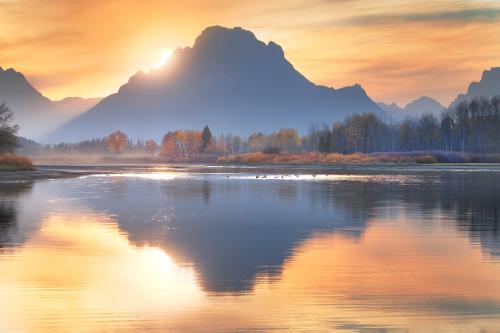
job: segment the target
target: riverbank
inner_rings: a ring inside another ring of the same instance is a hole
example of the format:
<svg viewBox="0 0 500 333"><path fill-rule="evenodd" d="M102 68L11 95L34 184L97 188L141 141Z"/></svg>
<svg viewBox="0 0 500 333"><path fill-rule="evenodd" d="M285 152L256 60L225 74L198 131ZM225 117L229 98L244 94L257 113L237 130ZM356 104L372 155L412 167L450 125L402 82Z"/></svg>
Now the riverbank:
<svg viewBox="0 0 500 333"><path fill-rule="evenodd" d="M100 173L92 170L87 171L77 170L79 171L68 170L53 170L44 168L27 171L0 171L0 184L5 183L23 183L32 182L40 180L44 180L64 178L73 178L85 175Z"/></svg>
<svg viewBox="0 0 500 333"><path fill-rule="evenodd" d="M0 155L0 172L4 171L8 172L13 171L33 171L34 167L32 161L25 157L14 155Z"/></svg>
<svg viewBox="0 0 500 333"><path fill-rule="evenodd" d="M160 164L171 163L175 164L190 163L215 163L217 159L217 155L198 154L194 155L176 156L165 157L156 155L144 154L50 154L46 155L36 155L30 156L35 165L79 165L83 164L102 165L119 165L140 164Z"/></svg>
<svg viewBox="0 0 500 333"><path fill-rule="evenodd" d="M500 163L500 155L496 154L476 154L449 152L434 151L428 152L423 151L421 152L403 152L362 154L364 153L344 154L333 153L325 154L317 152L297 153L289 153L267 154L262 152L235 154L219 157L216 163L225 164L293 164L348 165L395 165L436 164L438 163L443 164L490 163Z"/></svg>
<svg viewBox="0 0 500 333"><path fill-rule="evenodd" d="M437 151L416 151L412 152L390 152L365 154L361 153L348 154L309 152L290 153L286 152L274 154L260 152L242 153L219 156L212 154L198 154L179 156L166 156L138 154L119 154L115 155L97 154L55 154L30 156L35 165L117 165L150 164L218 164L224 165L235 164L263 165L261 164L322 165L393 165L439 164L492 163L500 163L500 154L479 154Z"/></svg>

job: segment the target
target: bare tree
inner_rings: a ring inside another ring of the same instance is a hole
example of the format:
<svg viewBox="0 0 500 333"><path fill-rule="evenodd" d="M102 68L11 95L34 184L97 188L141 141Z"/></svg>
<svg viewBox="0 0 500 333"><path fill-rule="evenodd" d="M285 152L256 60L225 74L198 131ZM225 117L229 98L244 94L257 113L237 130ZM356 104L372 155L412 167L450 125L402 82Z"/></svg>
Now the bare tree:
<svg viewBox="0 0 500 333"><path fill-rule="evenodd" d="M16 134L19 128L17 125L11 125L13 118L13 114L11 110L3 103L0 106L0 154L5 153L12 153L17 146L17 139Z"/></svg>

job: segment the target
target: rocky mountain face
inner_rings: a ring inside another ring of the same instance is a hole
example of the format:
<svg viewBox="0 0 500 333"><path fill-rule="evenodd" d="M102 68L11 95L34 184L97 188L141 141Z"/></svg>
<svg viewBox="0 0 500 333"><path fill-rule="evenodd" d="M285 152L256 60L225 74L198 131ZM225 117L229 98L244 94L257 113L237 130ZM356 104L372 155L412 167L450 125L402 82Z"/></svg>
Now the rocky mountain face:
<svg viewBox="0 0 500 333"><path fill-rule="evenodd" d="M469 84L466 94L459 94L455 100L450 104L450 108L452 108L462 101L465 100L469 101L475 98L485 97L486 98L492 98L495 96L500 96L500 67L494 67L489 70L484 71L481 78L479 82L473 82Z"/></svg>
<svg viewBox="0 0 500 333"><path fill-rule="evenodd" d="M93 137L102 137L117 129L124 131L132 138L159 139L169 130L180 129L200 129L206 124L216 133L232 133L246 135L256 131L269 132L284 127L293 127L305 133L312 124L332 122L356 113L374 112L381 115L383 111L367 95L360 85L336 89L314 84L297 71L285 57L282 48L274 42L265 43L259 40L249 31L239 28L232 29L215 26L204 30L195 41L192 47L178 48L165 66L147 73L140 72L133 76L117 92L105 98L94 107L45 137L45 142L76 141Z"/></svg>

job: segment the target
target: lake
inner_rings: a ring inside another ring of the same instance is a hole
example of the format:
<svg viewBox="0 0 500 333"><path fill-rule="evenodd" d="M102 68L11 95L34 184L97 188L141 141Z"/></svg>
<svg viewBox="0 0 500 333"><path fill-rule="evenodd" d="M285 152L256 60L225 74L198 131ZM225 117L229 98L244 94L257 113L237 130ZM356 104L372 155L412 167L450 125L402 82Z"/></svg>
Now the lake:
<svg viewBox="0 0 500 333"><path fill-rule="evenodd" d="M500 332L500 168L496 166L359 168L271 167L267 168L190 166L169 167L133 166L129 167L80 167L98 173L82 177L0 185L0 332L282 332Z"/></svg>

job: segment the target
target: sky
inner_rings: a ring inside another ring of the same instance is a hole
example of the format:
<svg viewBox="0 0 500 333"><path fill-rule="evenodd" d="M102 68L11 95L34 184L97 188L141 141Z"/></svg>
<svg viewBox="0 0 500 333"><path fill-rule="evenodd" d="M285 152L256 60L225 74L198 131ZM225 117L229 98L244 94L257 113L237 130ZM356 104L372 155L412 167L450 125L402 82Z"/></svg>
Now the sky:
<svg viewBox="0 0 500 333"><path fill-rule="evenodd" d="M239 26L254 32L258 39L267 42L272 40L282 46L289 61L311 81L336 88L360 83L375 101L396 102L403 105L420 96L427 95L447 105L473 81L479 80L484 69L500 66L500 1L496 0L285 0L281 1L257 0L189 0L177 1L143 0L0 0L0 66L4 68L12 67L26 75L35 87L52 100L69 96L100 97L114 92L139 70L148 70L162 62L169 53L177 47L191 46L199 33L207 26L218 25L229 27Z"/></svg>

